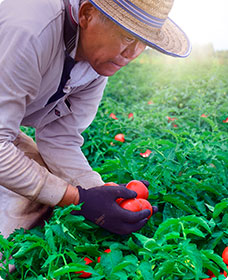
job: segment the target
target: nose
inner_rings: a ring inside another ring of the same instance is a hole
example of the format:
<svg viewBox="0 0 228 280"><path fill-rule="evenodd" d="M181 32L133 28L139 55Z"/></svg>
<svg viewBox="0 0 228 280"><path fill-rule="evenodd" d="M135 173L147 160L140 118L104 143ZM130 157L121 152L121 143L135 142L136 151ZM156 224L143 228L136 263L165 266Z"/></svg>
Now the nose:
<svg viewBox="0 0 228 280"><path fill-rule="evenodd" d="M137 40L133 42L127 46L126 47L122 52L121 55L125 58L129 60L133 60L134 59L141 54L143 50L144 50L146 46L143 42Z"/></svg>

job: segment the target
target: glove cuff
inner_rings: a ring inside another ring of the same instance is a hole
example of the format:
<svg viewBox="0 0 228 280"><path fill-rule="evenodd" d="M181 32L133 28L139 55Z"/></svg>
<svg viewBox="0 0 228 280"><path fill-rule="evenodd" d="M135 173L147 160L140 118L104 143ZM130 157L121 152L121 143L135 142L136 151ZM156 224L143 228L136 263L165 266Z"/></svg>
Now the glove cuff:
<svg viewBox="0 0 228 280"><path fill-rule="evenodd" d="M83 202L85 202L85 201L86 197L85 199L86 195L86 189L84 189L80 186L77 186L79 194L79 204Z"/></svg>

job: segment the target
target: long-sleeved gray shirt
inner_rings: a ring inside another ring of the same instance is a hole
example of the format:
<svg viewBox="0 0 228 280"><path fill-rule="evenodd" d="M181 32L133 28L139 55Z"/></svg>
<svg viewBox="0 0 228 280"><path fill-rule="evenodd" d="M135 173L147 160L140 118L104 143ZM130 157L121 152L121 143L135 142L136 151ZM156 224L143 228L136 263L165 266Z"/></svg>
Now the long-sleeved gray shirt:
<svg viewBox="0 0 228 280"><path fill-rule="evenodd" d="M47 101L56 91L60 82L64 59L63 25L64 21L64 4L62 0L3 0L0 4L0 185L13 191L31 200L54 206L60 201L66 189L68 183L88 188L103 184L100 175L92 170L80 148L83 143L82 132L88 127L95 117L107 80L107 78L97 74L86 61L77 62L71 72L71 78L67 84L67 94L55 102L46 105ZM39 151L48 167L50 172L25 156L12 143L19 133L20 125L36 127L36 138Z"/></svg>

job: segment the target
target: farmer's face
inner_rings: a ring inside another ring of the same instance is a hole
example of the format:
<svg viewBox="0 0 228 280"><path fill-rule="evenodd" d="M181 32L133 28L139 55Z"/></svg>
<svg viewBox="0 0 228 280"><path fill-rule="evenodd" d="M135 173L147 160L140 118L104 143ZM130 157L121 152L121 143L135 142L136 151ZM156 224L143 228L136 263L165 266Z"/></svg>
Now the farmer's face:
<svg viewBox="0 0 228 280"><path fill-rule="evenodd" d="M107 76L111 76L121 68L137 57L145 49L146 45L128 33L111 21L102 19L101 13L89 3L86 2L81 5L79 13L80 35L78 48L76 56L76 60L85 60L89 62L95 71L101 75Z"/></svg>

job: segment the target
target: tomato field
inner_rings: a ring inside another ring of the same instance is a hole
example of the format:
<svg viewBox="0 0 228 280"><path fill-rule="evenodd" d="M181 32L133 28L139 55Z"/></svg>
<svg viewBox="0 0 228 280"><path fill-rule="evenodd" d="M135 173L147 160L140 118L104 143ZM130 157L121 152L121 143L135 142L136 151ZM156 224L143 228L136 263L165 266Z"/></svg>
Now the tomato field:
<svg viewBox="0 0 228 280"><path fill-rule="evenodd" d="M124 279L140 280L217 279L226 279L227 265L223 260L222 253L228 245L228 65L228 59L221 59L217 54L207 57L198 55L185 59L178 59L152 54L147 50L140 57L109 79L98 113L93 123L83 134L85 141L82 149L93 169L100 173L105 182L126 183L132 180L145 180L150 181L148 202L158 207L158 212L150 218L146 225L139 231L127 236L119 236L108 232L84 220L83 216L73 216L69 213L81 206L70 206L63 209L56 207L53 215L43 228L38 227L26 232L22 229L16 230L7 240L0 236L0 250L3 254L4 263L0 270L0 276L4 279L22 279L78 279L82 271L89 273L89 279L125 280ZM16 270L8 275L8 263L16 265ZM30 128L21 128L28 134L34 137L34 130ZM120 141L115 139L116 134L123 134ZM92 260L86 264L84 258Z"/></svg>

